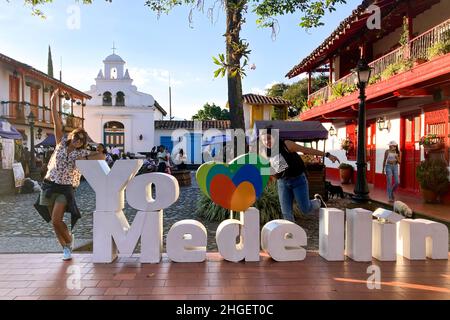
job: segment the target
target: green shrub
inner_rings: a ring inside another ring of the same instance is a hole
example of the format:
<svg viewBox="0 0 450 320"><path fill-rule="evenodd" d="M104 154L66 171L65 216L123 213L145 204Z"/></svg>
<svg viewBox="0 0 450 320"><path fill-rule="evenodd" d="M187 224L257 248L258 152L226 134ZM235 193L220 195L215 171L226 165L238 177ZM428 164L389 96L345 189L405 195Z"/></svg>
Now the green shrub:
<svg viewBox="0 0 450 320"><path fill-rule="evenodd" d="M381 80L381 74L375 74L377 75L372 75L374 76L370 77L369 81L369 85L375 84L376 83Z"/></svg>
<svg viewBox="0 0 450 320"><path fill-rule="evenodd" d="M391 64L387 66L385 70L381 73L381 79L385 80L393 76L394 75L407 71L411 69L413 65L412 61L408 59L405 59Z"/></svg>
<svg viewBox="0 0 450 320"><path fill-rule="evenodd" d="M436 159L430 160L421 161L420 165L417 168L416 172L416 176L422 189L429 190L434 192L438 194L443 194L448 191L449 183L448 175L449 175L447 164L442 160Z"/></svg>
<svg viewBox="0 0 450 320"><path fill-rule="evenodd" d="M441 41L437 42L432 46L428 49L428 59L430 60L434 58L439 56L444 55L450 52L450 40L445 40L447 41Z"/></svg>
<svg viewBox="0 0 450 320"><path fill-rule="evenodd" d="M282 218L281 209L278 196L277 183L269 183L266 187L261 197L256 201L255 206L260 212L260 223L262 225L272 220ZM198 216L203 218L207 221L222 221L229 218L230 214L228 210L214 204L207 196L202 193L199 201L197 205L196 213ZM301 212L294 205L294 213L297 217Z"/></svg>
<svg viewBox="0 0 450 320"><path fill-rule="evenodd" d="M344 96L347 91L347 86L345 83L341 82L337 82L331 85L331 97L336 98L338 98Z"/></svg>

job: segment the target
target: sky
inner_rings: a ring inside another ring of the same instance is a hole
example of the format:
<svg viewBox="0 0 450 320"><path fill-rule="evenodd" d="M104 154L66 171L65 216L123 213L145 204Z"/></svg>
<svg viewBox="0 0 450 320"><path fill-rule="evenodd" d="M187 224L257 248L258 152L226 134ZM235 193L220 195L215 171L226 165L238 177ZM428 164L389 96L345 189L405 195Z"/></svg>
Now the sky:
<svg viewBox="0 0 450 320"><path fill-rule="evenodd" d="M159 17L144 5L145 0L115 0L111 3L99 0L90 5L82 5L75 1L59 1L39 7L46 14L46 20L32 15L30 9L20 0L0 0L0 53L4 54L46 72L48 46L51 45L55 77L59 72L62 58L63 81L83 91L89 90L98 72L103 66L103 59L110 54L114 43L118 54L126 61L130 75L139 91L150 93L168 112L169 108L169 76L172 90L172 114L178 119L189 119L207 102L225 107L227 99L227 78L213 78L216 67L211 58L225 52L225 13L219 10L215 11L215 20L212 24L206 13L194 11L191 26L189 22L190 7L184 6L173 9L168 15L164 14ZM260 28L256 25L256 16L249 9L240 35L250 43L251 52L249 62L255 69L247 69L247 76L243 80L243 93L253 93L264 94L266 89L279 82L291 83L300 79L287 80L285 74L311 52L360 4L361 0L348 0L347 4L339 6L336 11L324 17L324 26L308 30L299 28L300 14L278 17L279 31L274 41L271 36L271 30ZM205 8L216 1L205 0Z"/></svg>

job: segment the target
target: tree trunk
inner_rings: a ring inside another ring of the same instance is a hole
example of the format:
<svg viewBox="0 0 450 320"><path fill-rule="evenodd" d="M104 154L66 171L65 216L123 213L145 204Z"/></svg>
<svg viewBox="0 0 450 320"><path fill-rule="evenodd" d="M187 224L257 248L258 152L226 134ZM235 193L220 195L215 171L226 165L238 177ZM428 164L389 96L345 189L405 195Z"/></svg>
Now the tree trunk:
<svg viewBox="0 0 450 320"><path fill-rule="evenodd" d="M245 129L243 107L242 80L240 74L232 75L232 74L235 69L240 67L240 62L242 54L234 51L233 44L240 44L240 36L241 24L243 23L242 14L245 2L241 0L225 0L227 19L227 27L225 36L226 38L226 61L228 65L227 73L228 87L228 100L230 113L231 127L234 129Z"/></svg>

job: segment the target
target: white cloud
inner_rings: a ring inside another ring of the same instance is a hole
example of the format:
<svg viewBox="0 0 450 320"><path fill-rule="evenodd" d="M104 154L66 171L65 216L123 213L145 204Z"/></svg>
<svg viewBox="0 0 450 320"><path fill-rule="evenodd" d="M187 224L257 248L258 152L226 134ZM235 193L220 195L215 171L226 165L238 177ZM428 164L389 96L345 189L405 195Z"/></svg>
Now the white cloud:
<svg viewBox="0 0 450 320"><path fill-rule="evenodd" d="M134 80L134 84L139 87L146 87L155 83L162 84L166 84L168 87L169 81L170 76L170 82L172 86L178 86L183 85L184 82L173 77L168 70L155 68L141 68L133 67L129 69L130 77Z"/></svg>
<svg viewBox="0 0 450 320"><path fill-rule="evenodd" d="M266 94L266 90L256 87L252 87L254 88L251 88L249 93L257 94L261 95L265 95Z"/></svg>
<svg viewBox="0 0 450 320"><path fill-rule="evenodd" d="M264 89L257 87L252 87L249 92L244 92L244 94L249 93L257 94L261 95L265 95L267 94L267 90L271 88L274 85L281 82L277 81L273 80L275 81L273 81L269 83L264 86Z"/></svg>
<svg viewBox="0 0 450 320"><path fill-rule="evenodd" d="M265 86L265 90L267 90L271 88L272 88L273 85L280 83L279 81L271 81L273 82L269 83Z"/></svg>

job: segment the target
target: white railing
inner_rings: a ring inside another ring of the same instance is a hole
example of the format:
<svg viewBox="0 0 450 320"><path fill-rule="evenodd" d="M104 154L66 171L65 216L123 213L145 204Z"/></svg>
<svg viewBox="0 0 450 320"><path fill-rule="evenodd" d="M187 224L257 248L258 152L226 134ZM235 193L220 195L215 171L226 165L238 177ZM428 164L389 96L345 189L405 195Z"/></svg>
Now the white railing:
<svg viewBox="0 0 450 320"><path fill-rule="evenodd" d="M431 47L437 43L444 40L444 35L449 38L450 34L450 18L444 22L431 29L415 38L411 39L406 47L401 47L394 50L372 62L368 64L372 69L372 77L380 78L384 71L391 65L405 61L410 61L411 64L419 59L427 59ZM308 100L312 107L328 102L332 97L332 86L341 83L351 87L355 82L356 75L354 73L350 73L332 84L322 88L313 93L308 96Z"/></svg>

